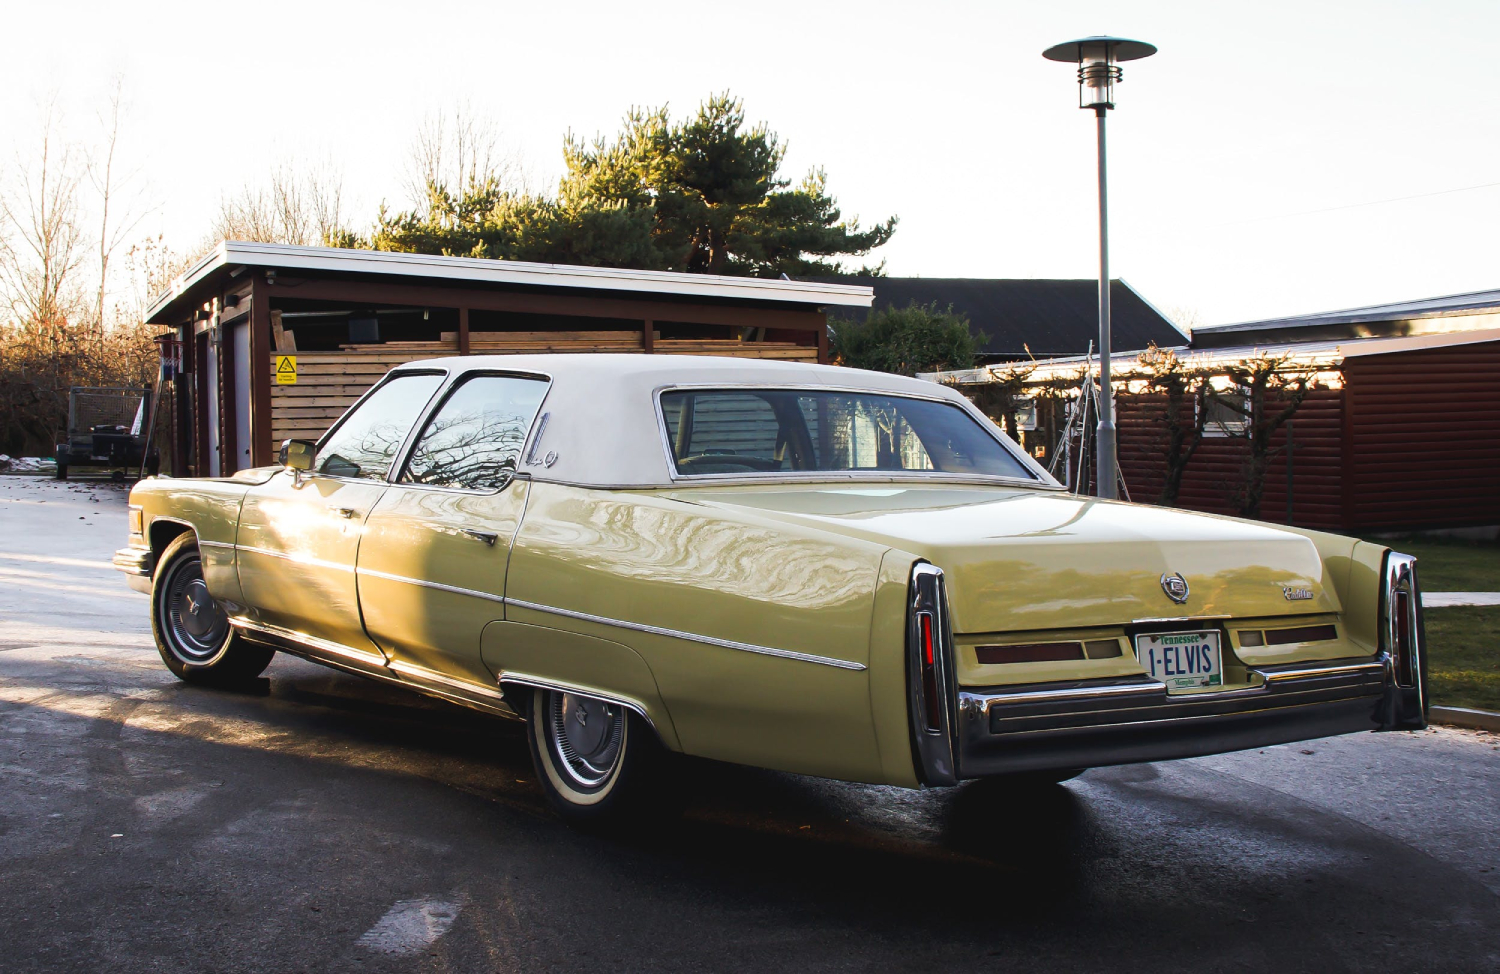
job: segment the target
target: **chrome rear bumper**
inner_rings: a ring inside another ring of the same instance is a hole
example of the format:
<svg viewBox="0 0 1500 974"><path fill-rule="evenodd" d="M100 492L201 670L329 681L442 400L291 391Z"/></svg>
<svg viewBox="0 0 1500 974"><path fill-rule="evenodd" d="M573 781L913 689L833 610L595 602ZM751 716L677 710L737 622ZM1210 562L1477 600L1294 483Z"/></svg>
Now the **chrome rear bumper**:
<svg viewBox="0 0 1500 974"><path fill-rule="evenodd" d="M959 688L957 705L957 768L959 779L1009 773L1090 767L1191 757L1376 729L1380 726L1379 708L1388 687L1387 664L1366 659L1311 665L1303 664L1258 670L1266 678L1262 686L1212 693L1169 695L1161 683L1127 680L996 688Z"/></svg>

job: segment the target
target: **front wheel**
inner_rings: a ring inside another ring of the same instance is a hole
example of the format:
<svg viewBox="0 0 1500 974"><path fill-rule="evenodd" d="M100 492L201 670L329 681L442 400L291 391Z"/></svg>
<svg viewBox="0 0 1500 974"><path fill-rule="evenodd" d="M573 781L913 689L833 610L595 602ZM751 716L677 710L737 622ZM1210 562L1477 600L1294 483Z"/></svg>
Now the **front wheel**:
<svg viewBox="0 0 1500 974"><path fill-rule="evenodd" d="M181 680L198 683L234 683L254 678L264 671L274 655L273 649L247 642L230 624L227 613L209 592L204 579L201 557L194 534L188 532L177 537L164 551L154 576L152 595L152 632L164 663Z"/></svg>
<svg viewBox="0 0 1500 974"><path fill-rule="evenodd" d="M538 689L533 692L527 724L529 746L540 783L552 806L572 825L595 827L638 820L650 811L667 809L674 792L668 772L669 756L645 720L621 704L563 691Z"/></svg>

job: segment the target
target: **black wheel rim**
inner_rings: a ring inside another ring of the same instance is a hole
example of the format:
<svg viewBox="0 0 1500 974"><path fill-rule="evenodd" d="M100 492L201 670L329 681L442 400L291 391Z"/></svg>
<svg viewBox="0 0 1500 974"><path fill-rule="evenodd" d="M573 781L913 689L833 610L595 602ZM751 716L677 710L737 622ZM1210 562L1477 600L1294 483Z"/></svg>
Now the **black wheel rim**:
<svg viewBox="0 0 1500 974"><path fill-rule="evenodd" d="M621 757L626 718L624 707L578 694L547 692L544 726L547 732L548 744L558 768L568 779L570 784L581 791L595 791L605 786L615 771Z"/></svg>
<svg viewBox="0 0 1500 974"><path fill-rule="evenodd" d="M209 592L203 577L200 557L195 554L177 559L169 569L161 589L159 610L164 634L169 648L178 659L190 665L201 665L209 662L222 651L229 632L228 616Z"/></svg>

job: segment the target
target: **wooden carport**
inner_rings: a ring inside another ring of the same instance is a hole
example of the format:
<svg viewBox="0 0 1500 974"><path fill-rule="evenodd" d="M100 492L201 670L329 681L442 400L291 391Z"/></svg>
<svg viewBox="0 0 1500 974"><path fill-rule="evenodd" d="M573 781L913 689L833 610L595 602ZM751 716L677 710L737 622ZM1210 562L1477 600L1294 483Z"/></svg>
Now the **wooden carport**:
<svg viewBox="0 0 1500 974"><path fill-rule="evenodd" d="M171 468L174 475L227 475L240 468L271 463L279 440L291 437L315 438L379 377L401 362L451 355L556 352L584 353L705 354L827 362L827 306L869 307L873 295L869 287L488 260L225 241L186 272L151 306L147 321L172 328L180 344L172 382ZM295 355L296 383L276 382L277 355Z"/></svg>

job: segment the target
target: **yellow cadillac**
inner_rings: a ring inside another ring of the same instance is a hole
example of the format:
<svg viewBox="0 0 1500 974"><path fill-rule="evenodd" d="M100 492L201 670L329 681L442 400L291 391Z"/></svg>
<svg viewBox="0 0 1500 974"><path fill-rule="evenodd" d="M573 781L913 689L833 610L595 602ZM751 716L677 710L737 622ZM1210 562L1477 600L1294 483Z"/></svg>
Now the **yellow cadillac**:
<svg viewBox="0 0 1500 974"><path fill-rule="evenodd" d="M575 355L448 358L409 364L389 372L317 442L287 440L279 464L220 479L146 479L131 492L131 537L114 562L151 600L152 625L163 662L181 679L217 685L258 676L279 651L525 722L538 777L553 805L574 822L605 820L646 806L673 783L674 753L835 778L919 788L995 776L1058 782L1094 766L1188 757L1345 733L1425 726L1423 623L1413 558L1352 538L1070 495L956 391L927 382L835 367L719 358Z"/></svg>

